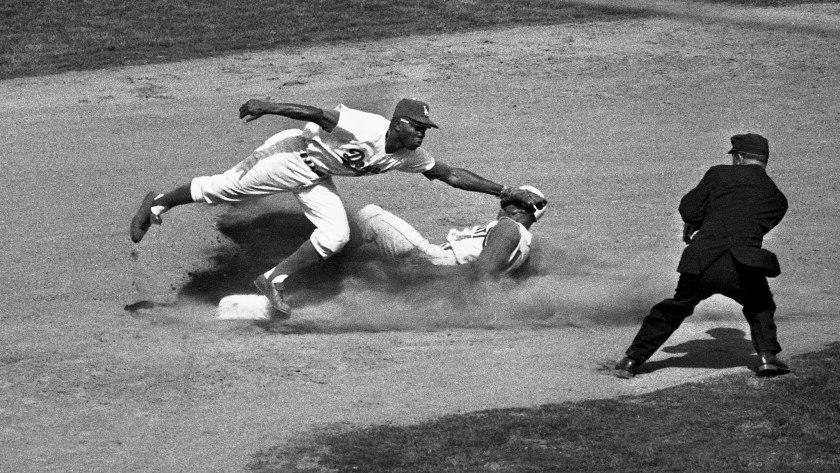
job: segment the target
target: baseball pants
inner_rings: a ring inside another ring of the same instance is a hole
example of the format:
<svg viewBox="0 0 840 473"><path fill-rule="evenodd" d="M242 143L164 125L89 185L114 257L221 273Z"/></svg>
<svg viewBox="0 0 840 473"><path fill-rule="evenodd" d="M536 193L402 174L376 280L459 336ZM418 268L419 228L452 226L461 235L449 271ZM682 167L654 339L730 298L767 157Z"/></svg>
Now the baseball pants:
<svg viewBox="0 0 840 473"><path fill-rule="evenodd" d="M782 351L777 339L777 330L773 319L776 307L765 276L757 270L737 263L728 251L700 275L694 275L685 273L680 275L674 297L663 301L653 306L626 353L632 359L643 362L653 355L679 327L685 318L693 314L695 307L702 301L715 294L720 294L730 298L742 305L744 315L749 325L753 344L756 351L776 354Z"/></svg>
<svg viewBox="0 0 840 473"><path fill-rule="evenodd" d="M363 241L374 245L382 255L394 259L416 256L429 261L435 265L457 265L455 255L452 251L441 246L432 244L425 238L412 226L402 219L376 205L371 204L364 207L357 212L357 218Z"/></svg>
<svg viewBox="0 0 840 473"><path fill-rule="evenodd" d="M306 144L300 130L292 129L275 134L245 159L222 174L197 177L191 181L191 194L194 201L210 204L231 203L282 192L291 192L297 199L305 215L317 228L309 238L317 252L324 258L328 258L342 249L350 239L350 229L346 210L337 189L330 176L317 175L301 157Z"/></svg>

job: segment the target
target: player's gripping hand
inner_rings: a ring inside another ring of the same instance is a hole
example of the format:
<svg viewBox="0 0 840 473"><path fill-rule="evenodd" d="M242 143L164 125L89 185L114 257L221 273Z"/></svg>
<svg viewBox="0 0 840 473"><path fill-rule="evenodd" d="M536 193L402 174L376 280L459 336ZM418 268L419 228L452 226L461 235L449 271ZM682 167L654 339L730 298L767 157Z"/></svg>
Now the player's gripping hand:
<svg viewBox="0 0 840 473"><path fill-rule="evenodd" d="M239 115L240 119L244 119L249 122L260 117L266 113L266 103L263 101L255 99L250 99L239 108Z"/></svg>
<svg viewBox="0 0 840 473"><path fill-rule="evenodd" d="M535 210L540 210L547 205L547 200L543 197L526 189L505 186L500 193L499 197L503 205L506 202L516 202L526 208L531 208Z"/></svg>

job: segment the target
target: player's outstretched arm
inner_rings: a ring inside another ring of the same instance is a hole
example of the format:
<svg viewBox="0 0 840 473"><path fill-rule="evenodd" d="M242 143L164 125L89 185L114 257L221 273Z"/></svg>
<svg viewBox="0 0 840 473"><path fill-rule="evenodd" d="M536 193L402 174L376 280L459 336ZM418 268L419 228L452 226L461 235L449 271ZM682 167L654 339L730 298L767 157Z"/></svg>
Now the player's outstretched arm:
<svg viewBox="0 0 840 473"><path fill-rule="evenodd" d="M239 117L249 122L258 118L266 114L284 116L288 118L316 123L322 128L327 131L332 131L338 123L339 113L334 110L327 110L312 106L290 103L278 103L255 99L250 99L241 106L239 110Z"/></svg>
<svg viewBox="0 0 840 473"><path fill-rule="evenodd" d="M438 179L453 187L470 191L479 192L499 196L505 186L491 181L465 169L450 166L440 161L436 161L434 166L422 174L431 180Z"/></svg>
<svg viewBox="0 0 840 473"><path fill-rule="evenodd" d="M517 201L527 207L542 208L546 203L546 199L526 190L502 185L489 180L465 169L450 166L440 161L436 161L434 166L422 174L431 180L438 179L453 187L470 191L480 192Z"/></svg>

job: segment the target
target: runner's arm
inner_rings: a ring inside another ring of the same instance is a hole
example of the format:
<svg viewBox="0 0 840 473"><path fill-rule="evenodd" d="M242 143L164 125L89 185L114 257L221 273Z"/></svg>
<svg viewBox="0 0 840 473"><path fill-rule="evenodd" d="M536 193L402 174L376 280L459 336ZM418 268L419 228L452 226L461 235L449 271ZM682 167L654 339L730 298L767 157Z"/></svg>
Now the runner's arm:
<svg viewBox="0 0 840 473"><path fill-rule="evenodd" d="M512 220L507 218L503 218L494 226L489 231L486 237L485 245L479 256L473 263L476 267L476 271L480 275L488 275L497 276L503 273L507 268L510 263L511 256L518 246L521 235L518 224Z"/></svg>

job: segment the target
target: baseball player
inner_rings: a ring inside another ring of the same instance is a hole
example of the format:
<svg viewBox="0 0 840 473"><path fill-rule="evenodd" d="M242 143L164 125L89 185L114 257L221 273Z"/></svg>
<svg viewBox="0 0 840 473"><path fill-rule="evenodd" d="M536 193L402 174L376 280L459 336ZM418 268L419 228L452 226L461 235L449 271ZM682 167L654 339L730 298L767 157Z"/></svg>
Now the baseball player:
<svg viewBox="0 0 840 473"><path fill-rule="evenodd" d="M200 176L163 194L149 192L143 199L130 225L130 236L133 242L140 242L152 223L160 224L162 213L178 205L199 202L209 204L230 203L281 192L291 192L297 199L305 215L316 227L310 238L280 263L255 279L254 284L270 300L276 319L291 316L291 308L284 298L284 282L291 274L340 252L351 236L345 208L332 179L333 175L359 177L382 173L393 170L422 174L430 180L438 179L456 188L498 196L502 199L520 202L526 209L546 205L546 199L525 189L498 184L462 168L454 167L434 158L421 146L428 128L439 128L430 118L428 105L420 100L406 99L398 101L391 120L379 115L340 105L331 110L290 103L277 103L252 99L240 106L239 115L248 122L267 114L278 115L307 122L302 128L286 130L274 135L242 161L223 173L210 176Z"/></svg>
<svg viewBox="0 0 840 473"><path fill-rule="evenodd" d="M376 205L367 205L357 212L355 218L360 231L362 243L371 243L381 255L393 259L418 259L435 265L452 266L473 263L476 267L477 273L497 276L510 273L523 265L529 257L533 237L529 227L545 213L545 205L537 209L526 207L512 199L502 199L500 209L495 219L486 224L462 229L451 229L442 244L432 244L407 222ZM519 187L544 198L543 193L531 186Z"/></svg>

